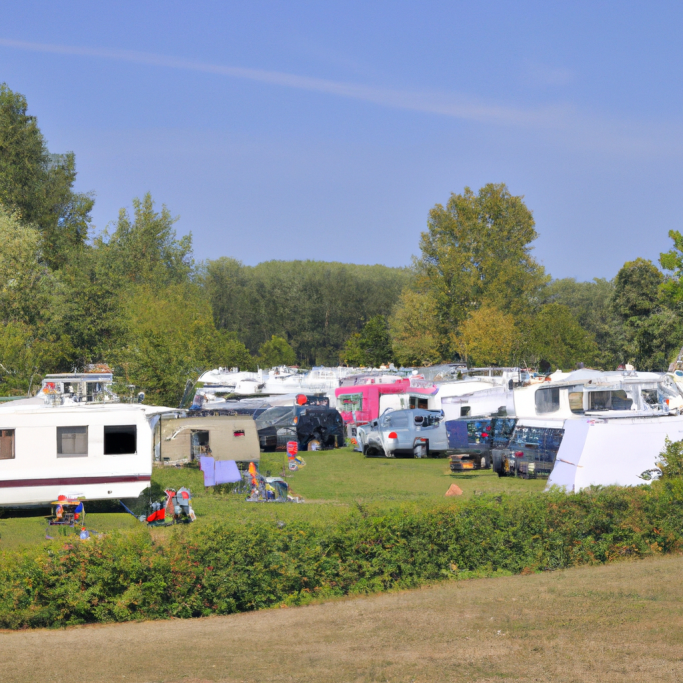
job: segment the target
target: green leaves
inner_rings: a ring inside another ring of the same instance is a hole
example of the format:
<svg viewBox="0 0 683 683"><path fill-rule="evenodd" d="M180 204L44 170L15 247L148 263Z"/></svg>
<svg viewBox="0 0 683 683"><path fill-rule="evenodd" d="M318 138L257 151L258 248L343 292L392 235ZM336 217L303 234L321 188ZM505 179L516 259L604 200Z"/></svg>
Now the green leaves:
<svg viewBox="0 0 683 683"><path fill-rule="evenodd" d="M547 280L542 267L532 258L530 245L537 237L534 220L522 197L512 196L504 184L487 184L476 195L467 187L462 195L452 194L446 206L436 205L430 212L427 232L422 233L420 244L422 254L417 263L420 287L433 293L444 324L452 329L466 319L468 314L486 301L506 313L516 314L525 310Z"/></svg>
<svg viewBox="0 0 683 683"><path fill-rule="evenodd" d="M24 223L32 225L41 232L41 244L45 260L53 268L63 265L68 259L70 251L83 245L87 237L90 221L90 214L94 201L91 195L73 192L76 176L74 153L60 154L50 154L34 117L27 114L27 102L23 96L13 92L4 84L0 84L0 204L16 212Z"/></svg>
<svg viewBox="0 0 683 683"><path fill-rule="evenodd" d="M164 543L153 543L146 528L124 535L114 534L60 547L53 543L37 549L0 555L0 628L18 628L234 613L284 604L305 604L318 597L364 593L417 586L447 577L459 578L527 572L607 562L627 556L641 557L664 552L679 552L683 542L683 508L678 477L643 487L591 489L570 496L558 490L536 495L476 496L468 501L422 509L407 507L376 513L352 513L331 525L288 522L284 529L271 522L240 525L229 523L175 529ZM680 470L680 447L675 464Z"/></svg>
<svg viewBox="0 0 683 683"><path fill-rule="evenodd" d="M348 365L368 367L378 367L383 364L393 363L394 359L394 352L387 319L382 315L378 315L371 318L363 327L361 332L353 334L347 341L341 355L342 361Z"/></svg>
<svg viewBox="0 0 683 683"><path fill-rule="evenodd" d="M294 350L300 363L307 366L323 364L336 365L344 344L352 334L361 332L362 321L390 313L401 291L412 279L411 273L406 269L313 261L273 261L261 263L254 267L244 266L234 259L222 258L205 263L201 275L201 281L210 298L217 326L235 333L253 354L274 335L286 339Z"/></svg>
<svg viewBox="0 0 683 683"><path fill-rule="evenodd" d="M268 368L285 365L290 366L295 365L297 361L295 352L285 338L272 335L271 339L260 346L257 362L263 368Z"/></svg>

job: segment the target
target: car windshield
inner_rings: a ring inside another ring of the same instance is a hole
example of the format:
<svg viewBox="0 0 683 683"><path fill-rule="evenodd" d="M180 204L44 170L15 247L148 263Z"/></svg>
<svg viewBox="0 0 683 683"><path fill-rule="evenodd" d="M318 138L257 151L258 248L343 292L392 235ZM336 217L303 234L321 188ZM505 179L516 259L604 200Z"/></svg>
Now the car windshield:
<svg viewBox="0 0 683 683"><path fill-rule="evenodd" d="M281 424L286 424L290 423L294 415L294 407L290 406L277 406L264 411L256 421L257 429L261 429L265 427Z"/></svg>

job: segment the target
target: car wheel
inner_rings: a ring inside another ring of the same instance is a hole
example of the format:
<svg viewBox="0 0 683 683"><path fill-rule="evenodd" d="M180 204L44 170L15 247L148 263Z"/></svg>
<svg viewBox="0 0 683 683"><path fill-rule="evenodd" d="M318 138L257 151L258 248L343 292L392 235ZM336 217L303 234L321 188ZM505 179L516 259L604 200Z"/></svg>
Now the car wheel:
<svg viewBox="0 0 683 683"><path fill-rule="evenodd" d="M317 451L322 450L322 444L319 438L313 438L308 442L307 447L307 451Z"/></svg>

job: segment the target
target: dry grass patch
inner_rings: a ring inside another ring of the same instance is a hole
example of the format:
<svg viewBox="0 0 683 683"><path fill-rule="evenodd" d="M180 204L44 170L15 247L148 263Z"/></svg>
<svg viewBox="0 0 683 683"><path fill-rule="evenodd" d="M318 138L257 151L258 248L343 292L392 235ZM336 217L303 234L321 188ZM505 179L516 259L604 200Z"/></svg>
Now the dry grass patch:
<svg viewBox="0 0 683 683"><path fill-rule="evenodd" d="M62 631L0 632L0 654L3 664L2 681L22 683L32 681L101 681L154 682L259 681L428 683L439 681L677 681L683 678L683 558L676 557L574 569L555 573L448 583L420 590L333 601L303 608L270 610L224 617L71 628Z"/></svg>

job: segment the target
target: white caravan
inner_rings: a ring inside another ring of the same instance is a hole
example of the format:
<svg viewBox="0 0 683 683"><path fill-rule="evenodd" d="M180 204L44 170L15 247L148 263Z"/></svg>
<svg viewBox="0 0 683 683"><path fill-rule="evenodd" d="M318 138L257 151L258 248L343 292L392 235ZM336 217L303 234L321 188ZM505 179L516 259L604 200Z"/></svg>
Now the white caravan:
<svg viewBox="0 0 683 683"><path fill-rule="evenodd" d="M567 420L564 424L564 435L547 486L559 486L570 492L577 491L592 485L610 485L633 486L646 483L640 476L645 470L654 469L659 455L663 451L667 437L672 441L683 439L683 415L668 415L655 417L623 417L585 418L577 420Z"/></svg>
<svg viewBox="0 0 683 683"><path fill-rule="evenodd" d="M150 483L155 446L159 448L160 431L159 416L163 413L179 412L169 408L116 403L47 406L39 397L11 403L0 408L0 506L42 504L57 500L60 495L89 500L137 497Z"/></svg>

